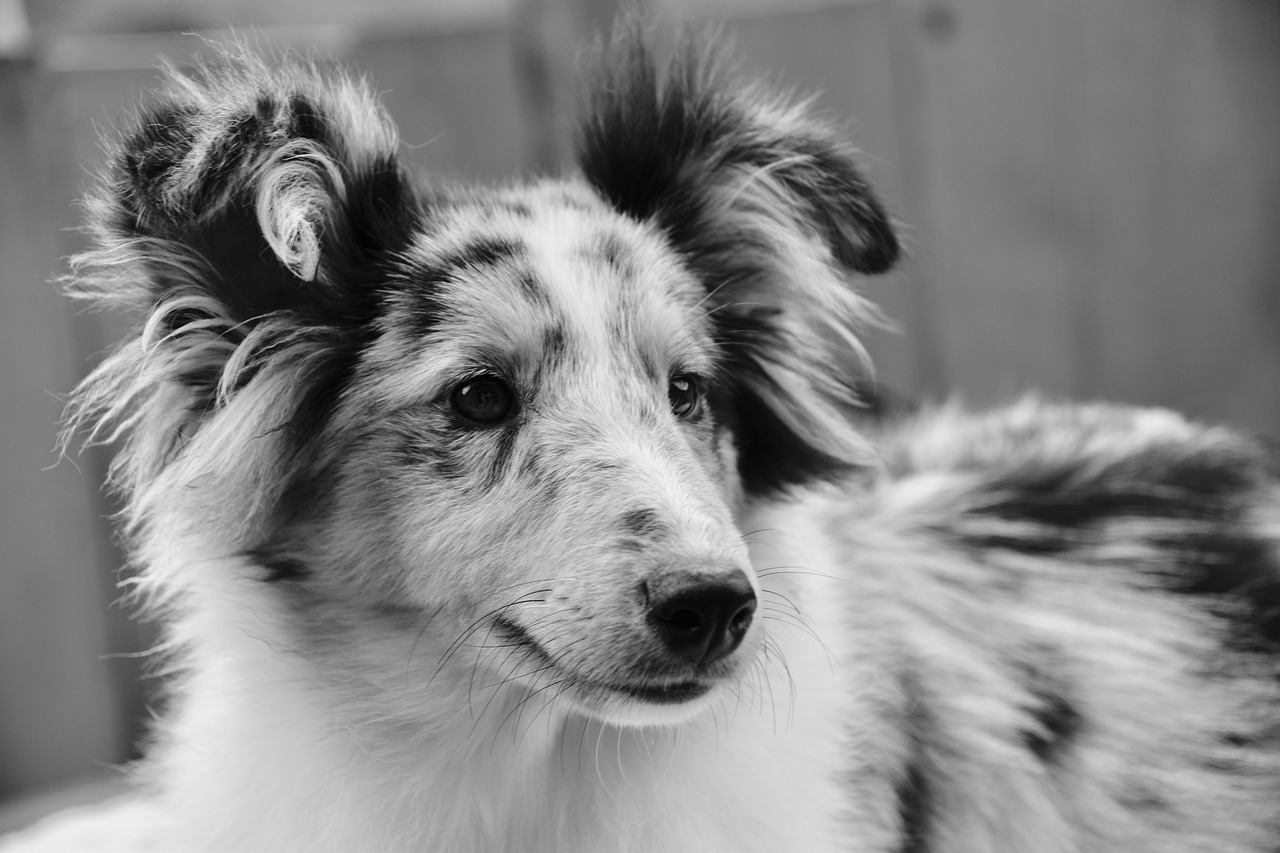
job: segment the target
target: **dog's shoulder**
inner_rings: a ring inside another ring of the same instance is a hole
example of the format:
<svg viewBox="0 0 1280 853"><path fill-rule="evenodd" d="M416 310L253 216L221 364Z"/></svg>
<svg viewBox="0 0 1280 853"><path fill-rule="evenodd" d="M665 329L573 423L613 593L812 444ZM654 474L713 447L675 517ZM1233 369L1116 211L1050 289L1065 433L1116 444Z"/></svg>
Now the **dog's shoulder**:
<svg viewBox="0 0 1280 853"><path fill-rule="evenodd" d="M937 514L937 530L963 547L1104 562L1132 556L1146 581L1169 592L1233 596L1246 606L1254 627L1269 641L1280 639L1280 482L1275 449L1264 440L1225 427L1200 425L1170 410L1101 404L1081 405L1053 404L1029 397L1010 407L969 415L955 405L934 410L889 430L884 445L888 480L897 488L918 488L921 481L931 481L952 510Z"/></svg>
<svg viewBox="0 0 1280 853"><path fill-rule="evenodd" d="M1202 426L1166 410L1098 405L1057 405L1031 399L979 415L948 405L882 428L883 472L827 521L843 557L856 648L883 648L896 685L885 700L908 733L907 756L898 770L901 831L925 849L1062 849L1066 837L1087 840L1086 849L1173 850L1268 849L1280 751L1273 722L1280 705L1274 647L1280 635L1280 496L1273 453L1263 442L1226 428ZM1076 815L1079 826L1063 825L1065 814Z"/></svg>

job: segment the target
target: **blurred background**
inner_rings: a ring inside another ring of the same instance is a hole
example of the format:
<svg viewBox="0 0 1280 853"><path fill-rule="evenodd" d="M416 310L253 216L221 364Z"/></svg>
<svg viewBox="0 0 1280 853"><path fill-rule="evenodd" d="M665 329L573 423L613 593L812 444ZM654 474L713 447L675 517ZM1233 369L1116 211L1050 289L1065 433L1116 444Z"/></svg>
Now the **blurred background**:
<svg viewBox="0 0 1280 853"><path fill-rule="evenodd" d="M850 122L871 174L903 223L911 256L898 272L866 284L900 329L870 340L882 379L909 394L995 402L1034 387L1055 395L1166 405L1280 437L1280 4L1266 0L640 0L658 16L722 19L746 69L822 95L818 104ZM147 707L137 653L149 643L148 630L112 604L121 556L111 542L108 501L99 490L106 462L92 452L59 462L53 450L62 399L123 328L121 319L79 312L50 281L83 243L76 202L101 162L98 139L158 80L154 68L162 56L183 64L234 29L262 42L316 49L369 74L401 128L408 161L455 176L496 182L524 170L554 170L567 161L567 101L581 44L616 12L608 0L0 0L0 831L51 805L99 795L110 766L131 757Z"/></svg>

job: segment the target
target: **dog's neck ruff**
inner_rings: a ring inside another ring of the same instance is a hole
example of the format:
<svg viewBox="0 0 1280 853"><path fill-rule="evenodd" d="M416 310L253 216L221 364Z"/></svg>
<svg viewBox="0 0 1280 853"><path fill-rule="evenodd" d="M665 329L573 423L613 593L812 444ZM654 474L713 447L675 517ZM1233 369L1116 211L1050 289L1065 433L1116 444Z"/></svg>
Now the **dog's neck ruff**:
<svg viewBox="0 0 1280 853"><path fill-rule="evenodd" d="M474 693L466 666L442 670L437 684L423 694L425 724L410 730L402 722L366 720L359 728L345 725L341 693L322 683L311 662L292 652L287 617L251 566L231 563L201 574L209 582L194 590L174 637L187 647L188 668L158 751L145 771L155 775L164 842L185 849L446 850L816 850L848 844L841 822L848 792L838 783L845 754L840 746L847 707L829 700L835 674L808 632L785 624L772 629L768 671L680 727L629 727L588 719L560 703L524 702L526 687L512 685L492 694ZM770 563L785 562L785 547L766 535L759 540ZM791 579L776 584L778 594L793 599L804 594ZM805 692L823 690L825 701L805 702ZM820 595L803 606L821 611Z"/></svg>

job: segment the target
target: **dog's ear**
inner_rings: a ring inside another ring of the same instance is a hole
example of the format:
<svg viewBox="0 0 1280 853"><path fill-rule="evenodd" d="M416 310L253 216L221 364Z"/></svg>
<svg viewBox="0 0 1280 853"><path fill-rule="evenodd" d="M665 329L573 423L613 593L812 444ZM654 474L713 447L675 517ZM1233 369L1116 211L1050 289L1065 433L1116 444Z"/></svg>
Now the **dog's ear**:
<svg viewBox="0 0 1280 853"><path fill-rule="evenodd" d="M397 160L397 133L364 85L337 73L323 75L311 66L287 59L271 66L246 51L228 55L226 64L188 77L171 71L168 92L142 115L118 147L92 218L101 243L141 247L150 240L161 262L174 251L203 267L199 288L221 304L229 318L241 323L282 310L299 310L350 302L352 278L368 279L366 263L378 261L389 247L404 243L419 218L415 198ZM150 295L156 303L170 296L173 287L192 283L171 278L164 263L147 269Z"/></svg>
<svg viewBox="0 0 1280 853"><path fill-rule="evenodd" d="M697 32L686 33L671 62L662 67L653 58L642 25L626 23L600 54L579 139L579 164L587 180L622 213L657 224L705 284L711 316L721 340L733 387L742 472L748 489L761 491L844 471L869 459L869 449L847 418L859 362L866 358L856 336L858 325L876 315L848 286L847 273L882 273L896 262L899 246L889 217L855 164L854 151L839 132L815 118L806 107L761 89L732 82L713 38Z"/></svg>
<svg viewBox="0 0 1280 853"><path fill-rule="evenodd" d="M278 372L277 390L259 389L258 397L271 397L279 423L253 425L260 429L296 426L314 413L300 413L300 393L315 401L325 377L336 377L376 304L377 291L425 215L398 160L396 131L365 86L338 73L324 74L296 59L266 62L236 48L220 63L187 76L170 70L168 87L112 147L109 168L87 204L94 246L73 261L72 294L130 308L144 316L141 331L85 380L76 398L72 418L97 424L98 437L111 437L110 429L132 433L131 441L159 443L128 454L140 477L153 473L210 418L264 373ZM238 422L253 421L241 411Z"/></svg>

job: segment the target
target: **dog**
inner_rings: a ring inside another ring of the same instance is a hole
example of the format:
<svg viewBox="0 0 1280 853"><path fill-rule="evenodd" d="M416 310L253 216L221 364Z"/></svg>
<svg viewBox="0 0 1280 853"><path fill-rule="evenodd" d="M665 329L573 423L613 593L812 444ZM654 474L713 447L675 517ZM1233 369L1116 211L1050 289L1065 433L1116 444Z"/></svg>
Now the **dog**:
<svg viewBox="0 0 1280 853"><path fill-rule="evenodd" d="M127 800L32 831L30 845L150 850L817 851L1266 851L1280 846L1276 641L1280 636L1280 506L1274 460L1261 441L1160 410L1026 399L986 413L943 404L903 417L859 417L857 388L867 375L860 331L878 316L853 285L894 266L900 251L894 223L839 129L806 104L738 78L721 51L696 34L659 61L643 26L630 24L598 50L572 174L488 190L413 178L402 161L395 129L366 84L351 76L232 48L224 62L182 75L122 133L87 210L93 244L69 274L77 295L138 312L140 327L79 386L69 422L120 448L111 472L144 606L163 623L168 695Z"/></svg>

